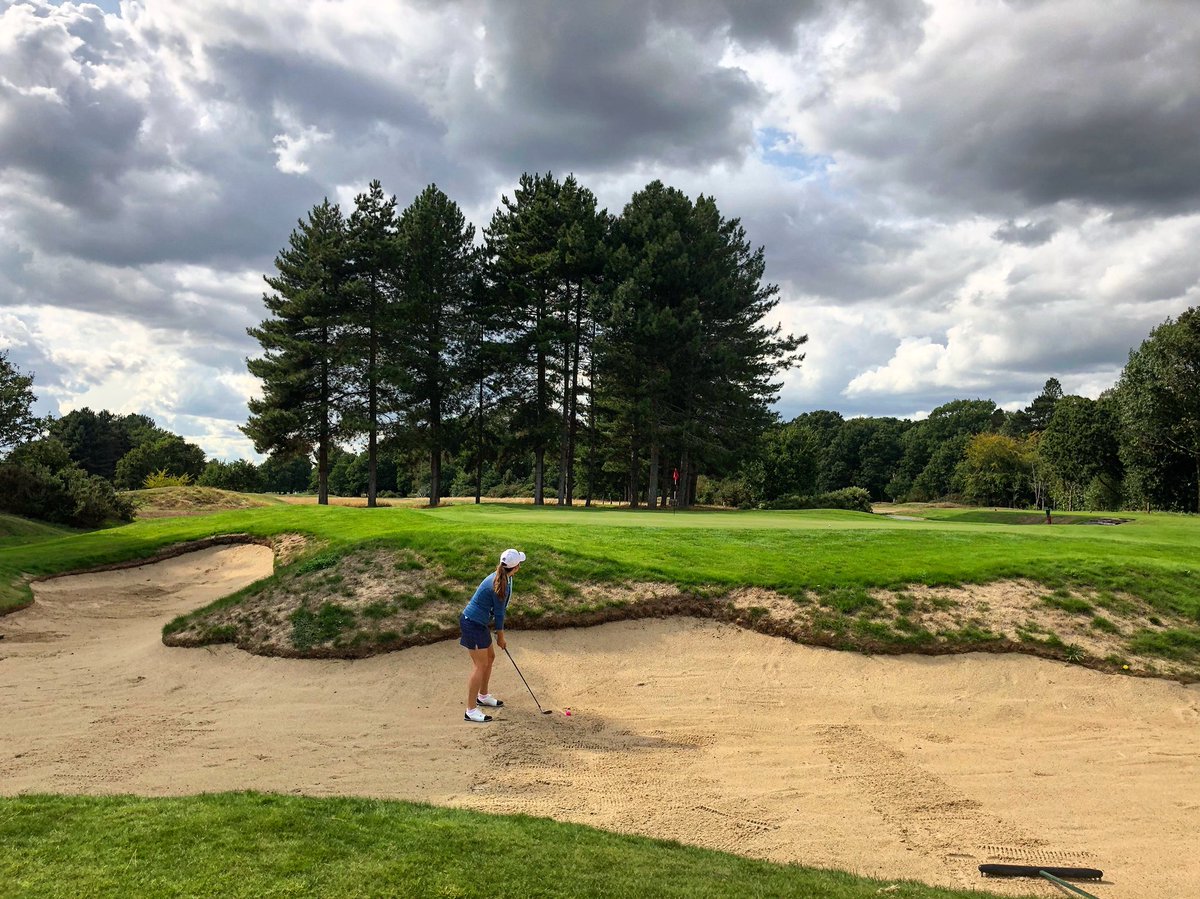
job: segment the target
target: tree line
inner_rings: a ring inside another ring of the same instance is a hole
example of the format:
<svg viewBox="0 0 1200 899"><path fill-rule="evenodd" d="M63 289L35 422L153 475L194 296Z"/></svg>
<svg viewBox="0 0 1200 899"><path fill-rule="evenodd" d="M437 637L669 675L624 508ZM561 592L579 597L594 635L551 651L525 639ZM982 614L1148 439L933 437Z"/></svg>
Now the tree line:
<svg viewBox="0 0 1200 899"><path fill-rule="evenodd" d="M738 219L725 219L710 196L692 199L656 180L632 196L619 215L610 215L574 176L523 175L512 197L504 196L478 242L457 204L432 184L402 210L375 180L347 216L326 199L297 223L266 281L266 319L250 331L263 350L246 364L264 387L243 429L261 454L315 459L318 500L325 503L338 454L353 446L364 452L368 506L393 473L381 470L382 460L423 458L423 489L435 506L448 486L467 484L478 501L492 472L518 472L530 464L533 502L567 504L615 495L631 505L660 506L672 492L679 507L691 506L700 474L731 475L771 418L780 372L802 360L798 348L806 341L763 323L777 301L777 286L763 282L764 250L752 248Z"/></svg>
<svg viewBox="0 0 1200 899"><path fill-rule="evenodd" d="M1193 308L1157 327L1129 356L1118 383L1095 399L1064 394L1060 382L1052 377L1026 407L1007 412L988 399L959 399L936 408L922 421L875 417L845 419L834 411L813 411L765 429L756 450L735 476L705 483L702 499L728 505L787 505L789 500L854 487L866 489L872 501L920 502L954 499L977 505L1099 510L1154 509L1194 512L1200 509L1200 308Z"/></svg>

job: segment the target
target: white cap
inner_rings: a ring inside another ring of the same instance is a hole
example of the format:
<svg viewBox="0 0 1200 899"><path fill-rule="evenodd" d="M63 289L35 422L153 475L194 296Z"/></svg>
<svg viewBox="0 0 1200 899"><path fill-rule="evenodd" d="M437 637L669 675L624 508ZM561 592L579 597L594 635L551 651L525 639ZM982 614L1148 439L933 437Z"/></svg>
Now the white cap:
<svg viewBox="0 0 1200 899"><path fill-rule="evenodd" d="M514 548L504 550L500 557L500 563L506 567L513 567L525 561L527 555Z"/></svg>

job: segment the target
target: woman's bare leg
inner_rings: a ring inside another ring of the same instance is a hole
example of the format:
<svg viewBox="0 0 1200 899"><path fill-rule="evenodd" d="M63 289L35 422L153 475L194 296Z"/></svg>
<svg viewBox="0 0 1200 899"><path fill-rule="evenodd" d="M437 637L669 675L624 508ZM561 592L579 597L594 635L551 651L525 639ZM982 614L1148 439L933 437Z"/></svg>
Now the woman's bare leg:
<svg viewBox="0 0 1200 899"><path fill-rule="evenodd" d="M486 651L487 653L486 667L484 670L481 685L479 689L479 695L487 695L489 691L489 682L495 658L495 651L493 646L489 645Z"/></svg>
<svg viewBox="0 0 1200 899"><path fill-rule="evenodd" d="M489 665L488 658L489 647L484 649L468 650L472 663L472 670L468 682L467 707L468 711L475 709L477 705L477 696L481 691L481 686L484 682Z"/></svg>

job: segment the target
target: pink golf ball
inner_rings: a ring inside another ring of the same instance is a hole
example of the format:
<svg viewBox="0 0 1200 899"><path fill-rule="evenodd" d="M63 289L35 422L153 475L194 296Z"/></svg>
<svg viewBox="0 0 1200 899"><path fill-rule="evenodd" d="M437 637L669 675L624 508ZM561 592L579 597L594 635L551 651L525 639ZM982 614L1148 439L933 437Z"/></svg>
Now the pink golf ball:
<svg viewBox="0 0 1200 899"><path fill-rule="evenodd" d="M564 711L564 715L570 717L572 713L571 713L570 709L565 709Z"/></svg>

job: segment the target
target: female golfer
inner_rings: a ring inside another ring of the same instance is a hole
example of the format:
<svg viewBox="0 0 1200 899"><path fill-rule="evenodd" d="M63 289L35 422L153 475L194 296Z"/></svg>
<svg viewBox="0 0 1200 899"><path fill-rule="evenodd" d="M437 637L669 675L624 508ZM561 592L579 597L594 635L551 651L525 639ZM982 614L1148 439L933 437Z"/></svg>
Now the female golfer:
<svg viewBox="0 0 1200 899"><path fill-rule="evenodd" d="M497 569L483 580L460 616L461 643L469 652L473 666L468 682L467 707L464 717L469 722L484 722L492 720L492 716L485 714L478 706L499 707L504 703L487 692L495 655L488 628L489 624L494 622L497 643L503 650L506 646L504 631L504 617L512 589L511 577L515 575L526 558L523 552L510 548L502 552Z"/></svg>

